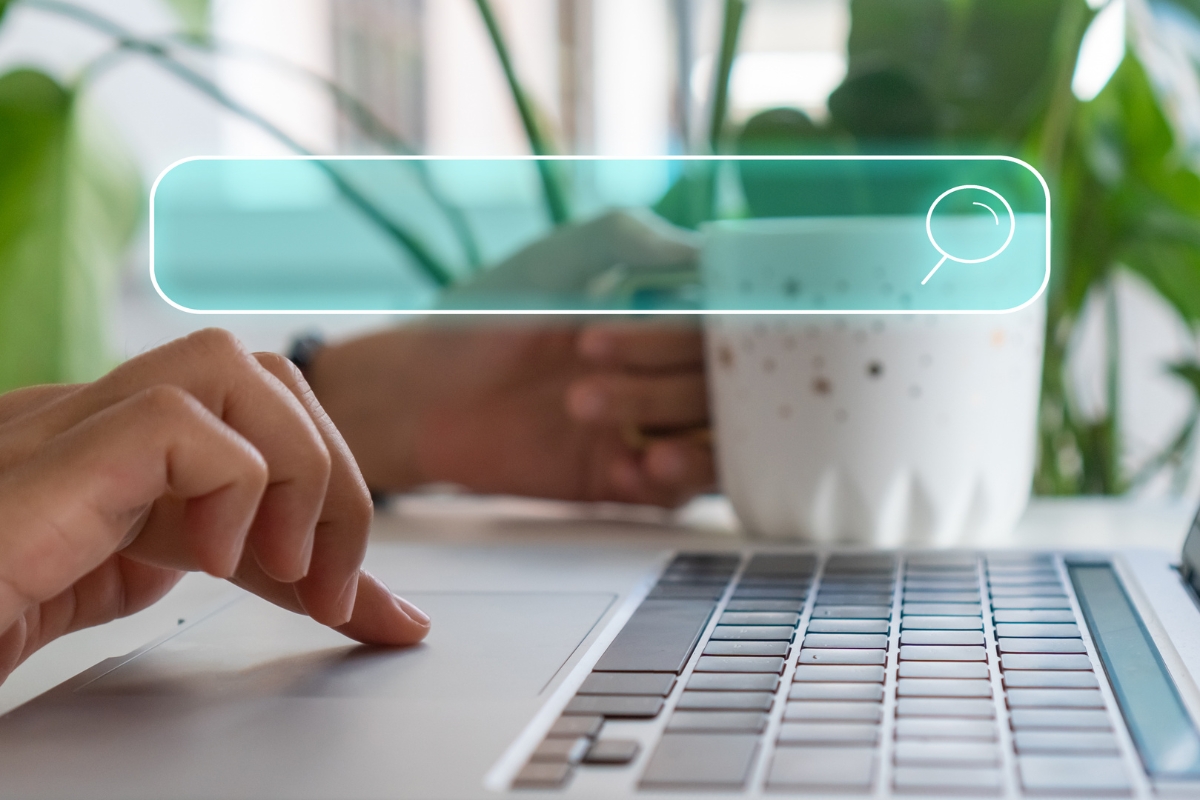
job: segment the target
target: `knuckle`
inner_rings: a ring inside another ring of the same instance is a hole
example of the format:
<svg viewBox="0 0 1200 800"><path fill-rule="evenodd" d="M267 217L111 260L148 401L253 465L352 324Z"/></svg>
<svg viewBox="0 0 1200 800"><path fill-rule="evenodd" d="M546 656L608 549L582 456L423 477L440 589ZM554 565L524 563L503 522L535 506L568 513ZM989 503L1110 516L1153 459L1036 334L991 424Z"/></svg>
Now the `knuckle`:
<svg viewBox="0 0 1200 800"><path fill-rule="evenodd" d="M255 357L262 366L273 374L290 383L304 385L304 379L300 370L291 360L277 353L270 352L255 353Z"/></svg>
<svg viewBox="0 0 1200 800"><path fill-rule="evenodd" d="M207 328L191 334L183 340L186 345L197 353L200 358L214 360L220 363L245 362L249 360L250 356L247 350L234 334L224 329L218 328Z"/></svg>
<svg viewBox="0 0 1200 800"><path fill-rule="evenodd" d="M168 384L158 384L145 389L136 396L134 404L137 413L160 419L167 418L176 418L181 415L194 413L198 402L183 388Z"/></svg>
<svg viewBox="0 0 1200 800"><path fill-rule="evenodd" d="M374 504L366 487L360 485L353 493L351 500L348 504L346 514L348 522L357 530L367 530L372 522L374 511Z"/></svg>

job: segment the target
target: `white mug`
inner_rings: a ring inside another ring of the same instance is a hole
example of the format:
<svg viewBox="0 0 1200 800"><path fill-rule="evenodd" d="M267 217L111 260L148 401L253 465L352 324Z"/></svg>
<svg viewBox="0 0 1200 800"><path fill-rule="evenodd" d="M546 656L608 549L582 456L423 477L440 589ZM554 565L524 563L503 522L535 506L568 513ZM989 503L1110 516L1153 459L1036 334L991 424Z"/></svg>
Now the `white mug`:
<svg viewBox="0 0 1200 800"><path fill-rule="evenodd" d="M754 534L823 542L856 542L880 545L950 545L967 538L985 542L1011 530L1028 502L1034 466L1045 313L1044 296L1022 310L1003 314L957 315L712 315L706 321L707 359L720 481L743 525ZM816 230L811 220L791 227L782 219L764 243L762 219L747 226L722 222L707 229L701 268L706 282L728 285L731 273L748 285L761 278L778 281L785 260L793 266ZM837 220L839 235L873 225L870 217ZM853 260L857 236L846 237L845 258Z"/></svg>

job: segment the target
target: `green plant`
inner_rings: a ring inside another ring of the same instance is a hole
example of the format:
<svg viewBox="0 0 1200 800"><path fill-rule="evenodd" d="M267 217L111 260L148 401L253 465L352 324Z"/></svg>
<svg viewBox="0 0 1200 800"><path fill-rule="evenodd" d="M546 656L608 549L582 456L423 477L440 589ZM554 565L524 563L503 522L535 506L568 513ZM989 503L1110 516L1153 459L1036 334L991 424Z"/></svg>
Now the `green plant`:
<svg viewBox="0 0 1200 800"><path fill-rule="evenodd" d="M817 125L797 109L771 109L734 131L723 121L730 62L725 52L736 39L741 17L736 0L727 3L718 80L713 96L712 149L754 154L835 153L1008 153L1029 161L1049 179L1054 200L1054 268L1049 292L1036 491L1048 494L1117 493L1163 469L1183 470L1194 439L1199 411L1195 409L1168 446L1130 475L1123 469L1118 426L1119 322L1113 287L1118 270L1129 269L1146 279L1192 327L1200 324L1200 177L1185 156L1158 95L1132 50L1095 100L1078 102L1070 86L1084 32L1096 13L1082 0L905 0L852 0L848 76L829 98L829 120ZM1089 418L1077 407L1064 372L1072 334L1088 297L1095 292L1104 298L1107 343L1107 408L1099 418ZM655 208L668 219L690 228L713 215L711 175L698 171L684 174ZM1200 363L1171 365L1171 370L1200 393ZM772 215L771 207L755 203L748 183L751 213ZM1178 9L1200 21L1200 8L1193 2Z"/></svg>
<svg viewBox="0 0 1200 800"><path fill-rule="evenodd" d="M0 170L0 391L36 383L92 380L111 365L102 347L106 322L102 314L119 259L140 216L142 201L141 181L131 163L77 94L36 71L19 70L0 77Z"/></svg>
<svg viewBox="0 0 1200 800"><path fill-rule="evenodd" d="M174 56L175 46L201 47L217 53L223 46L207 35L207 0L168 0L179 10L186 30L164 42L141 38L99 13L61 0L23 0L24 4L67 18L112 38L113 48L87 66L69 86L43 73L23 68L0 77L0 208L0 391L41 382L89 380L111 366L103 347L107 325L103 315L117 263L143 214L144 195L136 168L86 102L88 85L122 57L131 55L149 59L209 99L254 124L301 155L308 152L262 116L229 97L212 81ZM316 162L348 202L397 242L435 286L449 286L457 276L412 232L388 216L328 162ZM412 150L354 98L331 82L321 81L344 113L387 151L405 153ZM478 269L480 259L477 245L460 211L443 199L420 164L416 166L424 186L457 233L469 266ZM0 0L0 26L9 7L22 0Z"/></svg>

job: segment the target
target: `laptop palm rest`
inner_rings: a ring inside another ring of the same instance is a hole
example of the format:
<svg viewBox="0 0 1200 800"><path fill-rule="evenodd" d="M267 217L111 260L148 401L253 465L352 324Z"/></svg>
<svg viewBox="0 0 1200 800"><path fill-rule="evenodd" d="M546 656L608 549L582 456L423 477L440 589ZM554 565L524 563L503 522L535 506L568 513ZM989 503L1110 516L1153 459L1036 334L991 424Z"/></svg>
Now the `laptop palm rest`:
<svg viewBox="0 0 1200 800"><path fill-rule="evenodd" d="M459 796L479 793L482 774L536 711L547 690L617 598L609 593L419 592L406 595L435 620L426 643L405 649L368 648L253 597L245 596L188 629L70 691L55 691L0 719L0 772L25 785L5 784L9 797L69 797L82 785L95 797L306 797ZM31 770L30 759L48 760L47 740L54 741L53 762Z"/></svg>

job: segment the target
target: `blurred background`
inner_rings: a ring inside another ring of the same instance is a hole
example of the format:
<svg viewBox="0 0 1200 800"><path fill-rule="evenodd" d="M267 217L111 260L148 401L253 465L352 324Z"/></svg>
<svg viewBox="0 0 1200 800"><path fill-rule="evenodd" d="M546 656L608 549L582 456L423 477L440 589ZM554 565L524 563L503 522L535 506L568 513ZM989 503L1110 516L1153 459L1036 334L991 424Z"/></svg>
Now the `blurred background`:
<svg viewBox="0 0 1200 800"><path fill-rule="evenodd" d="M316 327L332 337L396 321L377 317L195 317L173 310L155 294L148 279L145 210L149 186L175 160L195 155L276 156L296 153L418 153L487 156L550 152L615 155L727 152L987 152L1020 155L1046 173L1054 194L1055 252L1036 491L1199 497L1196 328L1200 315L1200 8L1199 0L1005 0L915 0L902 6L879 0L339 0L0 0L0 156L0 336L5 387L46 380L77 380L168 339L214 323L232 329L253 348L281 350L295 333ZM55 332L32 345L15 321L34 313ZM16 365L14 353L49 346L38 370ZM678 224L697 224L664 201L659 210Z"/></svg>

